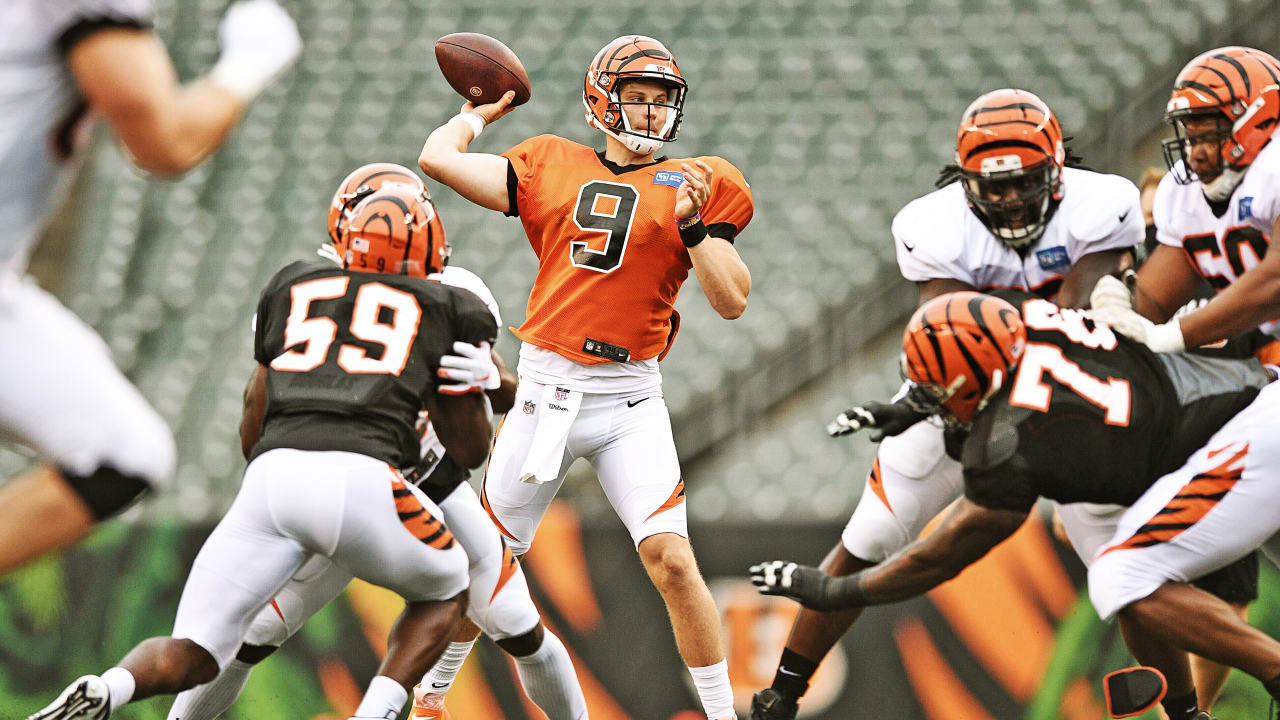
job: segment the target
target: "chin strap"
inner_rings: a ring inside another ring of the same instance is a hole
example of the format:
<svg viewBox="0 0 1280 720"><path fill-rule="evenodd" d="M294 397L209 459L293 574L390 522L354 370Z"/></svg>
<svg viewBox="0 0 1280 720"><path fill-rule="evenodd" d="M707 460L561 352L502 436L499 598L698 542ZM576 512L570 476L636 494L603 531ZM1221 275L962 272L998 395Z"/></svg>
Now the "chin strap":
<svg viewBox="0 0 1280 720"><path fill-rule="evenodd" d="M1247 169L1239 169L1228 167L1210 182L1202 182L1203 192L1206 198L1212 202L1223 202L1228 200L1243 178Z"/></svg>
<svg viewBox="0 0 1280 720"><path fill-rule="evenodd" d="M621 134L601 125L592 113L587 111L586 118L588 125L601 131L618 141L634 153L645 155L657 152L665 142L660 140Z"/></svg>

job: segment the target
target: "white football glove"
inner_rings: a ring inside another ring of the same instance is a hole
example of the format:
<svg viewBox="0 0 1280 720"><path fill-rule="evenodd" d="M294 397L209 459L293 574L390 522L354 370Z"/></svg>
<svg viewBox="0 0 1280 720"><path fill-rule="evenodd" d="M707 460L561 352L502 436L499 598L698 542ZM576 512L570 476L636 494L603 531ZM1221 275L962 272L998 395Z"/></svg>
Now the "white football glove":
<svg viewBox="0 0 1280 720"><path fill-rule="evenodd" d="M224 16L219 29L220 57L210 74L214 81L247 102L251 101L298 59L302 49L302 41L294 21L274 0L241 0L231 6Z"/></svg>
<svg viewBox="0 0 1280 720"><path fill-rule="evenodd" d="M501 378L498 370L492 359L490 343L486 342L476 345L460 341L453 343L454 354L442 356L437 375L448 382L438 387L439 392L453 395L496 389L501 386Z"/></svg>
<svg viewBox="0 0 1280 720"><path fill-rule="evenodd" d="M1103 276L1096 285L1090 296L1091 308L1087 314L1093 320L1105 323L1117 332L1146 345L1153 351L1162 353L1181 352L1185 350L1185 341L1177 318L1158 326L1132 309L1132 295L1122 281L1112 276Z"/></svg>

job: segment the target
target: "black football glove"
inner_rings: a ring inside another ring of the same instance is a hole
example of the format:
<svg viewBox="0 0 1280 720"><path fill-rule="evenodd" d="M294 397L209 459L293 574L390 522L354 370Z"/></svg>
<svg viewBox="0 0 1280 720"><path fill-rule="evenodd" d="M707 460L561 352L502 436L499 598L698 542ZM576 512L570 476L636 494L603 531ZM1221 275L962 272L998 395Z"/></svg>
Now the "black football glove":
<svg viewBox="0 0 1280 720"><path fill-rule="evenodd" d="M899 435L920 421L929 417L929 413L924 412L914 403L905 398L892 403L883 403L873 402L851 408L838 415L826 428L830 436L839 436L853 433L863 429L873 429L869 439L877 443L886 437Z"/></svg>
<svg viewBox="0 0 1280 720"><path fill-rule="evenodd" d="M795 599L806 607L817 610L827 610L834 609L830 601L828 587L833 579L817 568L786 561L770 561L754 565L750 568L751 580L761 594L783 596Z"/></svg>

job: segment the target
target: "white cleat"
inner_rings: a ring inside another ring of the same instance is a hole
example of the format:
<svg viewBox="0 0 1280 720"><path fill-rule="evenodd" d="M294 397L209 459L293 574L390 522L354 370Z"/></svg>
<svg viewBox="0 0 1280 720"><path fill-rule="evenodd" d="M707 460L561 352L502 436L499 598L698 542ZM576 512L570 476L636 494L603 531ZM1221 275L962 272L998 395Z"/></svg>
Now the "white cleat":
<svg viewBox="0 0 1280 720"><path fill-rule="evenodd" d="M106 720L110 714L109 691L107 686L99 676L87 675L75 680L52 704L29 716L26 720Z"/></svg>

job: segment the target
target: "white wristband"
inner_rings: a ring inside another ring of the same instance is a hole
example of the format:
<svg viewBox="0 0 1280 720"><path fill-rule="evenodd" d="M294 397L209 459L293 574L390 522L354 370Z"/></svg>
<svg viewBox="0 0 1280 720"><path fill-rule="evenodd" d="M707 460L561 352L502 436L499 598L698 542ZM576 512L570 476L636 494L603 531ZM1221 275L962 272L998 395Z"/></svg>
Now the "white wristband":
<svg viewBox="0 0 1280 720"><path fill-rule="evenodd" d="M470 112L463 112L454 116L449 121L460 120L474 131L472 141L480 136L486 124L484 120L478 113Z"/></svg>

